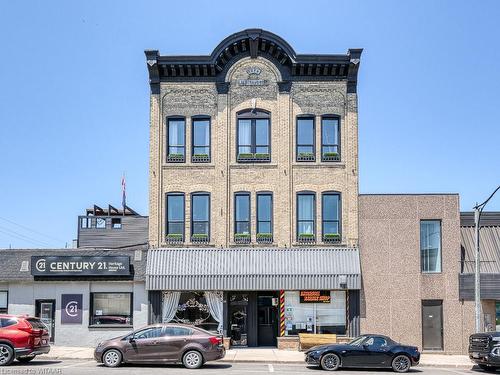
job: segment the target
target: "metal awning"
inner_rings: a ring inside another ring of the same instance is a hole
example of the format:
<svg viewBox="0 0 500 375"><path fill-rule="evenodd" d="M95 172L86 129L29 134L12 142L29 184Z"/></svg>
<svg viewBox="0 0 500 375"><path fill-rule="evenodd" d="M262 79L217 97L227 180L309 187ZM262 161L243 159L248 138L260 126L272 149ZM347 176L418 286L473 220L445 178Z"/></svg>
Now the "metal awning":
<svg viewBox="0 0 500 375"><path fill-rule="evenodd" d="M354 248L194 248L164 248L149 250L147 260L146 289L151 290L270 290L322 290L345 289L360 289L361 284L359 250Z"/></svg>

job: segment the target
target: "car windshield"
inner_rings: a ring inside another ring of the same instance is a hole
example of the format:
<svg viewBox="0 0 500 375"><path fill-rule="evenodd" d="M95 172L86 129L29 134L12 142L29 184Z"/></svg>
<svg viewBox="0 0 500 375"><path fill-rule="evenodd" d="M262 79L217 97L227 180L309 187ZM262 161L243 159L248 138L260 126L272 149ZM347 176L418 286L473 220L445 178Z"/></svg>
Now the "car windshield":
<svg viewBox="0 0 500 375"><path fill-rule="evenodd" d="M349 345L358 346L360 346L362 342L366 339L366 336L360 336L349 342Z"/></svg>

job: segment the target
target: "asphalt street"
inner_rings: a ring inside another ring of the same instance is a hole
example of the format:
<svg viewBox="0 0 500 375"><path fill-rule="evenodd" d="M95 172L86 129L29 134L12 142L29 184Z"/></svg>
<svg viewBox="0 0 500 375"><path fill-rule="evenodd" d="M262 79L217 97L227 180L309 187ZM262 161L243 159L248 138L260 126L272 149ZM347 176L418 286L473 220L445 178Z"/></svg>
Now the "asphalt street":
<svg viewBox="0 0 500 375"><path fill-rule="evenodd" d="M134 374L149 375L162 375L193 374L197 373L202 374L243 374L247 375L275 373L280 374L327 374L317 368L299 364L276 364L254 363L220 363L214 362L205 364L200 370L188 370L179 365L124 365L118 368L106 368L96 362L88 360L36 360L26 365L15 362L9 367L0 367L0 375L18 375L22 374L37 375L54 375L58 374L67 375L107 374L114 375L130 375ZM417 367L411 369L409 374L416 375L481 375L484 371L472 369ZM395 374L389 370L364 370L348 369L338 371L337 374L354 375L372 375Z"/></svg>

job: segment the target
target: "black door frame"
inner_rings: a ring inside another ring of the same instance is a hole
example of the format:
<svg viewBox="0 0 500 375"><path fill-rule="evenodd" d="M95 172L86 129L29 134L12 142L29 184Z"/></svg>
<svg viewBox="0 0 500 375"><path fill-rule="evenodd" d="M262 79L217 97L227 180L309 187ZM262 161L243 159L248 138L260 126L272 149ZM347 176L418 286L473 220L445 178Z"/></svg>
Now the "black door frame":
<svg viewBox="0 0 500 375"><path fill-rule="evenodd" d="M35 316L39 318L40 318L41 312L41 304L44 303L51 303L52 305L52 324L50 328L50 342L53 343L55 342L55 327L56 323L55 319L56 301L55 299L36 299L35 302Z"/></svg>
<svg viewBox="0 0 500 375"><path fill-rule="evenodd" d="M421 305L421 316L422 338L422 349L425 350L430 350L443 351L444 349L444 327L443 304L443 300L433 299L425 299L427 300L422 300ZM441 328L440 326L441 344L441 348L425 349L424 344L424 304L426 303L431 303L426 306L439 306L440 308Z"/></svg>
<svg viewBox="0 0 500 375"><path fill-rule="evenodd" d="M271 295L278 296L278 291L264 291L260 292L254 291L230 291L228 292L224 292L224 309L223 313L225 322L224 333L226 337L230 337L231 327L229 314L230 308L230 296L236 294L248 294L247 317L247 347L258 347L258 306L257 304L259 295ZM276 327L275 332L278 337L279 317L279 307L276 310L276 317L275 321Z"/></svg>

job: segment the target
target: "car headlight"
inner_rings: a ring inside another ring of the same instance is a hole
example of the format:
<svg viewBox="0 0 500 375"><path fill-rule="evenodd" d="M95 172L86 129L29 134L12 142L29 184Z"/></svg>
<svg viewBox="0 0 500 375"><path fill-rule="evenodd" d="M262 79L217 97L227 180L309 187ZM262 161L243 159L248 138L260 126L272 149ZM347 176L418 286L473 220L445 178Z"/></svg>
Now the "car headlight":
<svg viewBox="0 0 500 375"><path fill-rule="evenodd" d="M494 346L490 353L493 356L500 356L500 346Z"/></svg>

